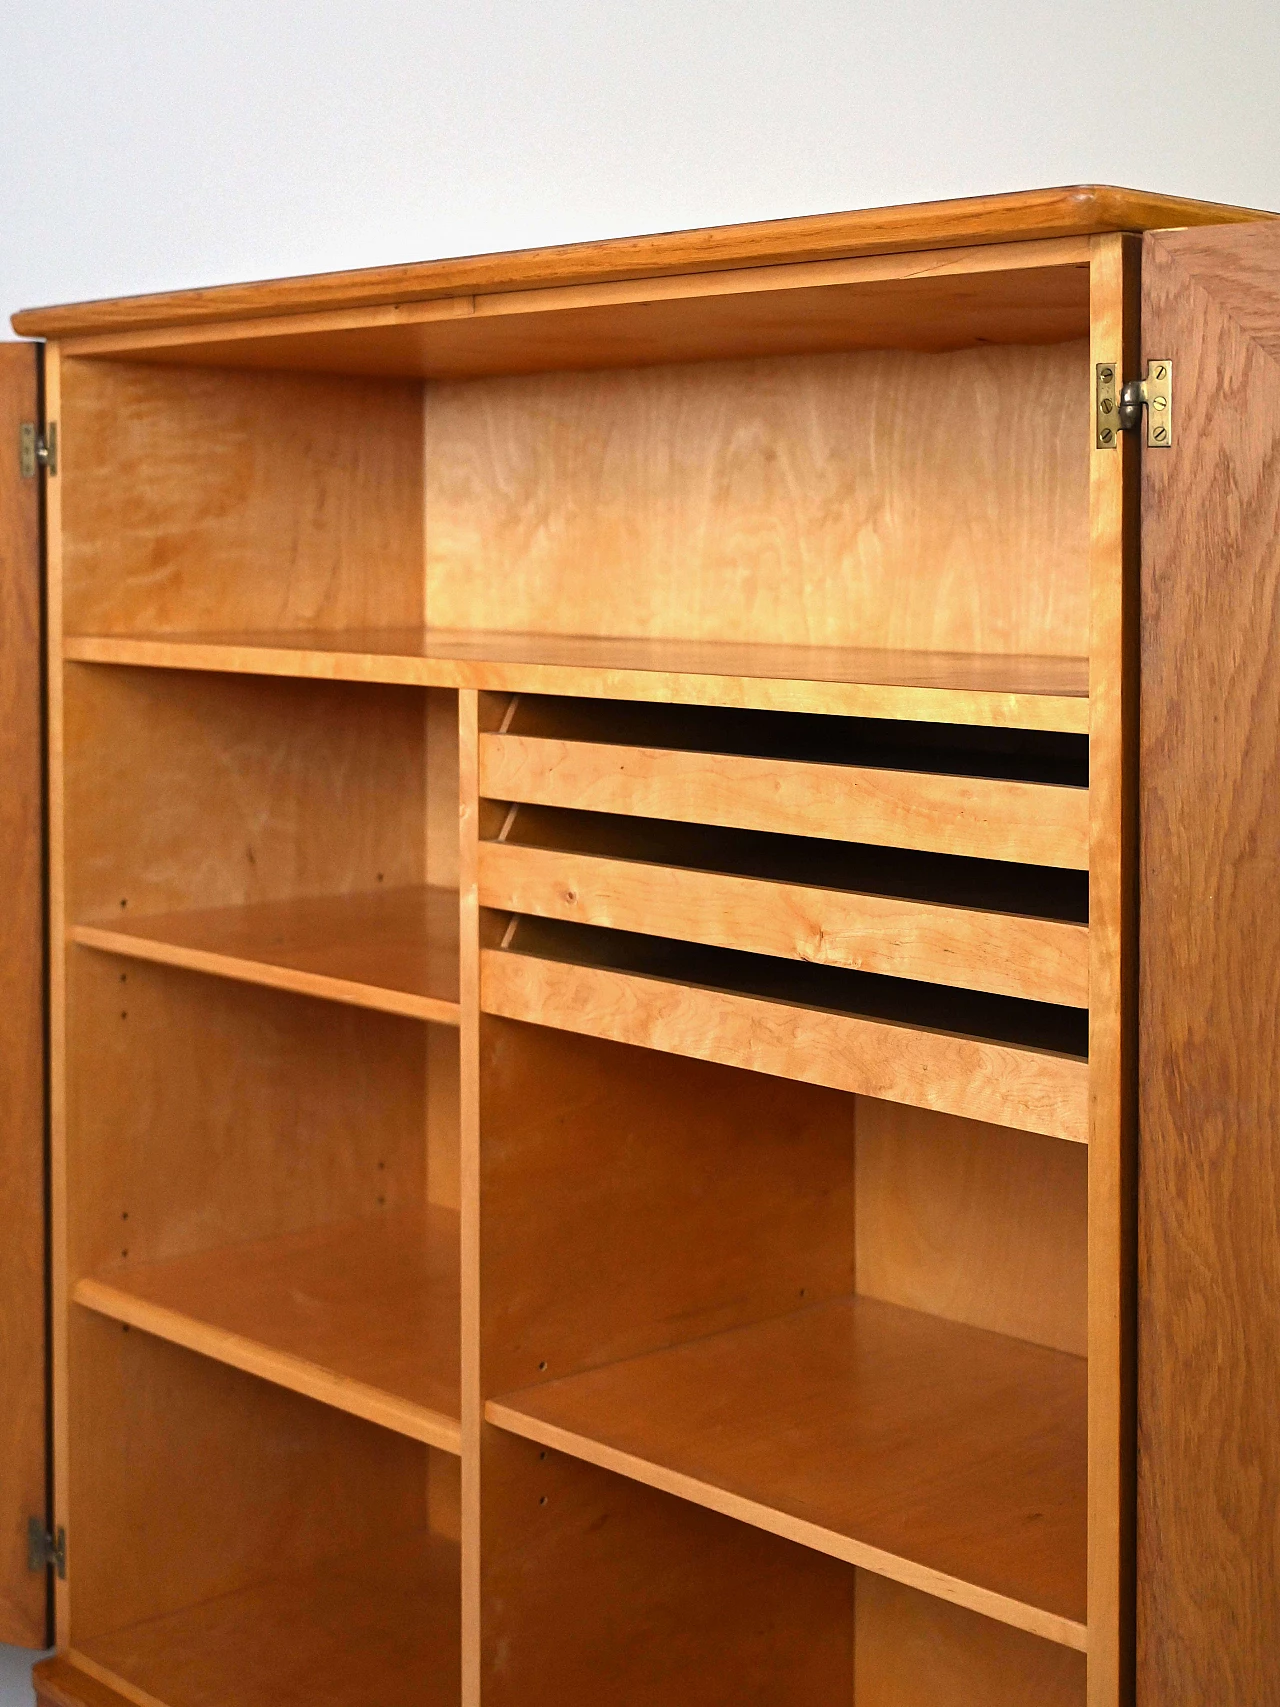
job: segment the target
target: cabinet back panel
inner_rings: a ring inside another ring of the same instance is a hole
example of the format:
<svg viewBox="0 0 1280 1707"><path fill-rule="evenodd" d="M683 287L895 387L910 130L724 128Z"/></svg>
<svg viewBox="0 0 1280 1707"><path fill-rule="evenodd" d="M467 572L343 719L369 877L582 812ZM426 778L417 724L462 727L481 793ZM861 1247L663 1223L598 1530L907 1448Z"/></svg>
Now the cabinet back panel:
<svg viewBox="0 0 1280 1707"><path fill-rule="evenodd" d="M857 1104L857 1290L862 1294L1080 1355L1087 1352L1087 1148L1055 1139L863 1097Z"/></svg>
<svg viewBox="0 0 1280 1707"><path fill-rule="evenodd" d="M481 1675L486 1707L551 1707L605 1699L613 1707L646 1707L665 1700L687 1707L853 1707L853 1571L837 1561L487 1426L483 1436L483 1614Z"/></svg>
<svg viewBox="0 0 1280 1707"><path fill-rule="evenodd" d="M85 1311L75 1311L71 1336L71 1481L68 1497L74 1539L70 1565L74 1643L83 1647L99 1635L194 1604L314 1562L372 1545L391 1528L412 1528L426 1520L427 1449L400 1436Z"/></svg>
<svg viewBox="0 0 1280 1707"><path fill-rule="evenodd" d="M843 1094L525 1024L481 1016L482 1377L486 1397L775 1315L854 1289L854 1101Z"/></svg>
<svg viewBox="0 0 1280 1707"><path fill-rule="evenodd" d="M61 468L65 626L68 633L326 629L416 624L422 621L422 388L414 383L73 360L62 364Z"/></svg>
<svg viewBox="0 0 1280 1707"><path fill-rule="evenodd" d="M1079 342L1045 347L1013 346L928 355L892 350L434 384L426 397L427 613L432 627L1063 655L1087 653L1088 350Z"/></svg>
<svg viewBox="0 0 1280 1707"><path fill-rule="evenodd" d="M422 883L426 862L424 701L420 690L72 665L65 670L64 731L67 808L67 904L71 922L116 919L186 907L207 907Z"/></svg>
<svg viewBox="0 0 1280 1707"><path fill-rule="evenodd" d="M854 1707L1036 1707L1085 1707L1085 1655L873 1574L857 1572Z"/></svg>
<svg viewBox="0 0 1280 1707"><path fill-rule="evenodd" d="M361 1216L419 1206L424 1195L426 1041L419 1022L77 948L70 949L68 989L68 1172L72 1278L108 1265L155 1260Z"/></svg>

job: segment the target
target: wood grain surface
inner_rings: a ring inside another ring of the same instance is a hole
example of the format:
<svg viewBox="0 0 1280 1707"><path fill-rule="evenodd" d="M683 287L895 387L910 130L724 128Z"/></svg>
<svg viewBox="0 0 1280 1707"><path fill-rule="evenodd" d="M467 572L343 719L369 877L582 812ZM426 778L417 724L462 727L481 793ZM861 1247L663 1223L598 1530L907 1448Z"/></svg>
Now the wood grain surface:
<svg viewBox="0 0 1280 1707"><path fill-rule="evenodd" d="M68 361L62 364L61 466L65 621L69 631L162 633L169 629L251 627L330 629L423 621L422 415L420 386L324 376L178 370L133 363Z"/></svg>
<svg viewBox="0 0 1280 1707"><path fill-rule="evenodd" d="M356 894L269 901L237 907L183 910L97 925L74 925L70 940L82 946L457 1027L458 1023L458 899L455 891L424 886L407 886Z"/></svg>
<svg viewBox="0 0 1280 1707"><path fill-rule="evenodd" d="M1089 1329L1090 1449L1089 1707L1127 1707L1132 1698L1134 1641L1135 1375L1137 1110L1136 1106L1137 818L1139 436L1127 432L1117 450L1093 449L1090 454L1090 1002ZM1136 371L1139 321L1139 248L1133 236L1095 237L1091 278L1093 362L1119 362L1125 373Z"/></svg>
<svg viewBox="0 0 1280 1707"><path fill-rule="evenodd" d="M0 1642L39 1647L46 1641L46 1581L26 1568L27 1519L46 1515L45 1057L44 1026L44 839L39 476L23 480L18 457L19 424L39 421L37 351L29 346L0 345L0 909L0 1230Z"/></svg>
<svg viewBox="0 0 1280 1707"><path fill-rule="evenodd" d="M193 324L329 308L400 302L477 291L547 287L594 280L643 276L1013 239L1053 237L1116 229L1133 230L1267 217L1248 210L1104 186L1085 185L814 216L421 263L28 310L14 316L13 327L23 335L52 336Z"/></svg>
<svg viewBox="0 0 1280 1707"><path fill-rule="evenodd" d="M662 1701L700 1707L848 1707L852 1692L854 1572L836 1560L487 1425L483 1430L484 1536L484 1616L480 1669L485 1707L566 1707L605 1701L612 1707L648 1707Z"/></svg>
<svg viewBox="0 0 1280 1707"><path fill-rule="evenodd" d="M458 1216L447 1209L429 1208L426 1214L408 1210L129 1267L118 1262L76 1283L73 1302L454 1454L459 1451Z"/></svg>
<svg viewBox="0 0 1280 1707"><path fill-rule="evenodd" d="M781 956L801 960L1083 1007L1088 1002L1087 925L1008 913L782 882L488 841L480 847L480 897L485 906Z"/></svg>
<svg viewBox="0 0 1280 1707"><path fill-rule="evenodd" d="M171 366L328 373L367 378L453 380L491 376L895 348L934 352L1015 344L1054 344L1078 337L1087 329L1088 238L1070 237L963 248L917 250L905 255L746 267L665 277L468 295L418 302L68 339L65 353L98 359L117 356Z"/></svg>
<svg viewBox="0 0 1280 1707"><path fill-rule="evenodd" d="M415 1707L456 1707L458 1696L458 1548L447 1540L391 1527L381 1543L295 1572L267 1572L242 1589L106 1635L72 1650L68 1663L142 1707L281 1707L290 1702L320 1707L349 1707L353 1701L384 1703L414 1702ZM58 1675L76 1707L99 1707L97 1696L75 1698L65 1672Z"/></svg>
<svg viewBox="0 0 1280 1707"><path fill-rule="evenodd" d="M1086 1656L863 1570L858 1572L856 1592L855 1681L851 1707L1029 1707L1084 1707Z"/></svg>
<svg viewBox="0 0 1280 1707"><path fill-rule="evenodd" d="M481 1005L487 1013L750 1070L795 1081L896 1101L1079 1142L1086 1142L1088 1063L1066 1054L698 986L663 978L486 948L481 955Z"/></svg>
<svg viewBox="0 0 1280 1707"><path fill-rule="evenodd" d="M1280 1700L1280 1434L1275 1417L1280 1381L1280 1027L1280 741L1280 238L1260 233L1165 234L1144 244L1144 354L1174 361L1178 415L1173 448L1144 458L1140 1072L1141 1128L1138 1619L1140 1707L1198 1707L1203 1701L1258 1703Z"/></svg>
<svg viewBox="0 0 1280 1707"><path fill-rule="evenodd" d="M1076 1649L1085 1647L1085 1360L872 1300L852 1298L815 1305L792 1314L501 1396L486 1404L486 1419L547 1447L572 1454Z"/></svg>
<svg viewBox="0 0 1280 1707"><path fill-rule="evenodd" d="M758 709L1088 733L1088 660L1084 657L1047 657L683 641L566 635L402 629L334 631L250 631L149 636L75 635L65 641L66 660L169 669L536 694L578 694L601 698L732 706Z"/></svg>
<svg viewBox="0 0 1280 1707"><path fill-rule="evenodd" d="M715 641L1041 656L1082 656L1087 650L1087 484L1089 381L1083 319L1080 337L1051 347L1005 346L929 355L896 349L442 383L429 387L425 410L427 615L432 626Z"/></svg>
<svg viewBox="0 0 1280 1707"><path fill-rule="evenodd" d="M864 1097L858 1099L856 1118L857 1183L856 1290L861 1294L1084 1356L1087 1349L1086 1277L1088 1152L1084 1146Z"/></svg>
<svg viewBox="0 0 1280 1707"><path fill-rule="evenodd" d="M788 760L488 733L480 743L480 786L484 795L499 800L647 817L1074 869L1087 868L1088 792L1078 787L863 766Z"/></svg>

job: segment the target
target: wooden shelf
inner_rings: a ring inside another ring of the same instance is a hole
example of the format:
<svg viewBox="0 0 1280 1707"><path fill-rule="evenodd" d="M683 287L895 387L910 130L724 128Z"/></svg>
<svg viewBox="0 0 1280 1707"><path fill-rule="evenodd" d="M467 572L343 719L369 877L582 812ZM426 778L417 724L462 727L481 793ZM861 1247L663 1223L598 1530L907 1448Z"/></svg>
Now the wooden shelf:
<svg viewBox="0 0 1280 1707"><path fill-rule="evenodd" d="M70 940L87 947L452 1026L458 1026L458 898L455 891L423 886L143 916L134 920L73 926Z"/></svg>
<svg viewBox="0 0 1280 1707"><path fill-rule="evenodd" d="M485 1418L500 1427L1072 1648L1086 1647L1086 1360L865 1298L850 1298L533 1387L488 1402Z"/></svg>
<svg viewBox="0 0 1280 1707"><path fill-rule="evenodd" d="M424 1217L411 1212L379 1216L152 1263L123 1266L77 1281L72 1296L79 1305L454 1454L460 1453L459 1292L459 1219L454 1211L430 1206Z"/></svg>
<svg viewBox="0 0 1280 1707"><path fill-rule="evenodd" d="M1084 658L871 650L845 647L723 643L545 634L470 633L415 629L259 633L176 633L159 636L70 636L63 645L66 659L81 662L347 681L743 706L748 708L1083 733L1089 732L1088 663Z"/></svg>
<svg viewBox="0 0 1280 1707"><path fill-rule="evenodd" d="M606 859L573 852L489 840L479 847L479 896L481 906L631 932L646 932L706 944L1037 1000L1086 1007L1088 998L1088 925L982 909L669 866L642 860Z"/></svg>
<svg viewBox="0 0 1280 1707"><path fill-rule="evenodd" d="M1089 805L1087 788L879 766L875 767L530 736L486 733L479 737L479 790L485 797L562 809L598 811L949 854L957 856L1083 870L1088 865Z"/></svg>
<svg viewBox="0 0 1280 1707"><path fill-rule="evenodd" d="M520 951L518 937L514 950L481 950L481 1008L493 1015L723 1064L1078 1142L1088 1141L1088 1062L1061 1049L942 1030L930 1024L929 1005L939 1000L933 985L909 986L922 1011L918 1023L874 1013L842 1012L798 1000L722 987L712 971L705 982L693 981L693 968L733 952L688 948L689 979ZM733 954L734 965L751 960L781 988L790 973L786 962ZM959 998L978 1026L982 1012L1005 1000L967 991ZM863 977L831 968L803 967L793 975L802 982ZM890 980L859 987L880 996ZM1065 1032L1075 1010L1057 1009ZM1037 1003L1033 1017L1042 1023L1046 1012ZM558 926L563 930L588 931L590 926ZM527 921L518 930L534 936Z"/></svg>
<svg viewBox="0 0 1280 1707"><path fill-rule="evenodd" d="M120 1691L123 1700L155 1702L160 1707L276 1707L287 1701L329 1707L413 1702L416 1707L457 1707L460 1687L460 1573L458 1545L433 1535L392 1533L374 1552L272 1577L264 1559L264 1581L123 1630L97 1636L39 1669L36 1684L53 1699L96 1701L107 1697L77 1688L77 1673Z"/></svg>

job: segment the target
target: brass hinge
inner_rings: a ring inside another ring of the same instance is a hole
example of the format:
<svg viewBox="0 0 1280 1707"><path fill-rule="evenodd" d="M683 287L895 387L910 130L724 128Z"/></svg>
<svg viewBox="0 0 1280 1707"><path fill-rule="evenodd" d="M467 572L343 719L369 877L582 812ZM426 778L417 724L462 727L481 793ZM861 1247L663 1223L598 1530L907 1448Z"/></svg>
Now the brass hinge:
<svg viewBox="0 0 1280 1707"><path fill-rule="evenodd" d="M58 430L56 421L49 424L47 435L38 434L35 423L23 422L20 427L20 470L22 478L34 478L38 468L45 468L50 475L56 475L58 470Z"/></svg>
<svg viewBox="0 0 1280 1707"><path fill-rule="evenodd" d="M1147 445L1153 448L1168 448L1172 442L1172 361L1167 359L1154 359L1148 362L1147 377L1120 386L1118 364L1104 362L1096 365L1095 420L1095 443L1097 449L1114 449L1119 441L1119 432L1137 429L1145 406L1147 414Z"/></svg>
<svg viewBox="0 0 1280 1707"><path fill-rule="evenodd" d="M28 1570L40 1571L53 1566L58 1577L65 1580L67 1554L66 1533L64 1527L59 1527L54 1535L46 1531L43 1519L33 1516L28 1520Z"/></svg>

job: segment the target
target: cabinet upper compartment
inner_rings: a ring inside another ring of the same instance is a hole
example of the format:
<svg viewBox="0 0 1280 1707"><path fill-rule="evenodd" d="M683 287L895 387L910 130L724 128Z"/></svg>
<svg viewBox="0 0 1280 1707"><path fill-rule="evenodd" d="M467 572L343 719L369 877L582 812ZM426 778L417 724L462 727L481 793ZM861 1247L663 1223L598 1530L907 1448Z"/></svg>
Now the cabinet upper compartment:
<svg viewBox="0 0 1280 1707"><path fill-rule="evenodd" d="M629 316L631 334L641 341L662 326L662 360L671 360L676 329L657 305L692 294L680 284L700 275L737 274L739 285L724 279L721 288L743 311L748 346L689 349L688 357L851 347L831 325L812 334L825 341L777 344L777 323L747 325L761 296L803 282L785 277L783 268L861 258L866 264L844 282L870 287L885 279L913 278L920 294L915 301L937 321L943 301L954 305L962 321L975 305L942 275L963 276L974 269L962 251L1001 242L1081 239L1100 232L1232 222L1269 216L1250 210L1105 186L1084 185L787 219L254 283L23 311L13 318L20 334L72 339L119 335L160 345L189 340L178 360L192 360L190 344L229 324L290 317L308 344L289 342L296 359L286 361L270 327L256 327L260 345L230 353L218 330L205 359L268 365L327 366L324 315L380 310L379 335L368 341L365 365L348 371L430 374L432 336L419 328L503 317L529 309L567 309L566 290L659 281L611 300L647 304ZM1035 309L1070 317L1069 281L1037 279L1038 261L1029 254L1031 277L1021 282ZM902 263L875 259L930 249L953 252L954 266L902 271ZM645 360L636 349L628 359L617 349L597 361L564 360L564 348L519 370ZM788 315L794 337L810 306L796 298ZM1016 319L1024 304L1017 289L1002 307ZM493 355L473 372L508 371ZM848 311L829 295L823 299L841 322ZM590 353L572 330L570 352ZM772 280L751 280L750 271L770 268ZM971 321L967 342L988 340ZM694 315L689 331L696 344L701 317ZM602 308L611 301L597 292L593 300ZM1057 335L1077 336L1078 325Z"/></svg>

